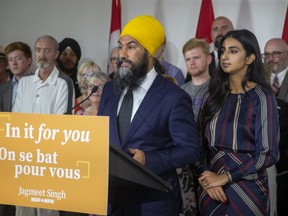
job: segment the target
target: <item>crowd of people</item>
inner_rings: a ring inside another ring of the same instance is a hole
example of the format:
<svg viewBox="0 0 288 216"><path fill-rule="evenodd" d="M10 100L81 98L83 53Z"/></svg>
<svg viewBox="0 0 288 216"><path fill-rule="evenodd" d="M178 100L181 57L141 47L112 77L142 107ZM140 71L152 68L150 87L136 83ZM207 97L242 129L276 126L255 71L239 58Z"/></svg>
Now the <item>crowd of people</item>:
<svg viewBox="0 0 288 216"><path fill-rule="evenodd" d="M252 31L244 29L235 30L233 24L227 17L221 16L214 20L211 27L211 37L215 48L212 53L206 39L191 38L183 46L182 51L187 71L186 80L182 71L163 58L166 42L165 29L157 19L149 15L142 15L132 19L124 26L118 41L118 46L111 51L109 61L113 73L107 74L92 60L81 61L81 47L75 39L65 38L59 42L51 35L39 36L34 45L36 71L31 71L32 59L32 49L24 42L12 42L0 51L0 112L91 115L109 116L109 142L155 173L171 185L171 190L166 193L154 190L114 187L109 189L109 207L106 214L113 216L142 216L255 215L286 216L285 201L288 176L288 133L287 129L288 101L288 47L286 42L279 38L273 38L267 42L262 53L257 40ZM73 216L86 214L18 206L0 205L0 216Z"/></svg>

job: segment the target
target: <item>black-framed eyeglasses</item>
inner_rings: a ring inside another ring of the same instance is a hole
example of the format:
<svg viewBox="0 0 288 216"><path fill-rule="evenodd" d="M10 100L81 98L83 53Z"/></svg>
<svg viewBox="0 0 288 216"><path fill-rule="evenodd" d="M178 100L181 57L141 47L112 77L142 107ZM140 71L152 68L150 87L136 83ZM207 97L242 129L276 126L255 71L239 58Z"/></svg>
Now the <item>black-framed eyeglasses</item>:
<svg viewBox="0 0 288 216"><path fill-rule="evenodd" d="M98 89L96 90L102 91L104 86L105 85L99 85L98 84ZM90 90L95 86L97 86L97 85L88 85L87 89Z"/></svg>
<svg viewBox="0 0 288 216"><path fill-rule="evenodd" d="M262 54L262 56L264 59L268 59L271 55L272 58L278 58L284 53L288 53L288 51L282 51L284 52L276 51L271 53L265 52L267 53Z"/></svg>

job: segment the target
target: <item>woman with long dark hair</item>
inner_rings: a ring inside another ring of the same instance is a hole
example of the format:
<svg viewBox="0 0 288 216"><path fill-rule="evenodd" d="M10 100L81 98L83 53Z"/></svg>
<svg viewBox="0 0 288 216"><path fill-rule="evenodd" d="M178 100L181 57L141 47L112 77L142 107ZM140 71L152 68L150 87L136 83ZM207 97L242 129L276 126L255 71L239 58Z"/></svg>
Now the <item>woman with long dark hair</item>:
<svg viewBox="0 0 288 216"><path fill-rule="evenodd" d="M258 42L254 34L247 30L229 31L222 39L219 51L219 66L211 79L208 92L205 96L205 102L199 116L199 124L202 144L206 160L201 167L203 171L199 179L199 202L201 215L258 215L269 215L269 193L266 169L276 163L278 158L278 142L279 136L277 107L276 100L265 80L264 71Z"/></svg>

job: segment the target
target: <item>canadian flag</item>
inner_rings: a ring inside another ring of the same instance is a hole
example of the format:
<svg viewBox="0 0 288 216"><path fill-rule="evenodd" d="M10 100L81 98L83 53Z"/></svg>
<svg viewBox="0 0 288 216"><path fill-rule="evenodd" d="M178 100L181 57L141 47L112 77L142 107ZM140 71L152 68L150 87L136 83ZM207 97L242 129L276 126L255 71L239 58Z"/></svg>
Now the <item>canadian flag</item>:
<svg viewBox="0 0 288 216"><path fill-rule="evenodd" d="M110 33L109 42L109 55L114 47L118 46L118 40L120 35L121 29L121 0L112 0L112 4L111 19ZM108 73L109 75L112 71L111 67L110 69L109 67L109 63L108 64ZM109 58L108 61L109 62Z"/></svg>
<svg viewBox="0 0 288 216"><path fill-rule="evenodd" d="M196 38L202 38L208 40L206 41L210 43L212 42L211 37L211 27L214 19L214 15L213 8L212 0L202 0L200 11L197 28L196 33Z"/></svg>
<svg viewBox="0 0 288 216"><path fill-rule="evenodd" d="M287 5L286 14L285 21L284 22L284 26L283 30L282 39L286 41L287 45L288 43L288 7Z"/></svg>

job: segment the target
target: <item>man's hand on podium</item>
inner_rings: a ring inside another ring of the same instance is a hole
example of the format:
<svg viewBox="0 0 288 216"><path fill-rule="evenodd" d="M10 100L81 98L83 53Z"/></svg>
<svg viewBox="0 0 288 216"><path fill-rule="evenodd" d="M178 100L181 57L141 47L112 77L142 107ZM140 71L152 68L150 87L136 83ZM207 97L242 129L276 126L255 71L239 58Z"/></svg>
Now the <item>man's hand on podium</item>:
<svg viewBox="0 0 288 216"><path fill-rule="evenodd" d="M129 148L130 153L134 155L133 158L134 159L138 162L142 164L144 167L145 165L145 154L142 150L138 149L133 149Z"/></svg>

